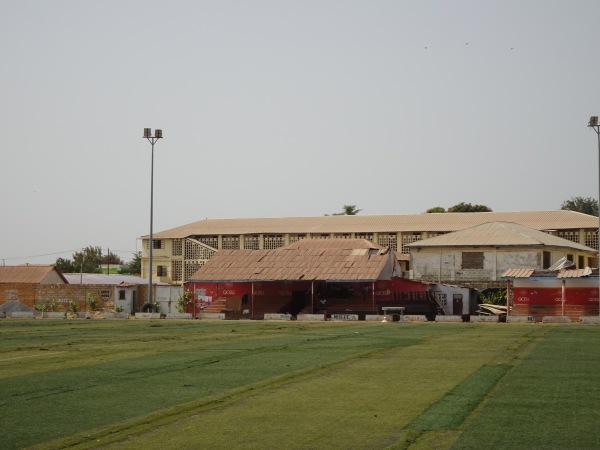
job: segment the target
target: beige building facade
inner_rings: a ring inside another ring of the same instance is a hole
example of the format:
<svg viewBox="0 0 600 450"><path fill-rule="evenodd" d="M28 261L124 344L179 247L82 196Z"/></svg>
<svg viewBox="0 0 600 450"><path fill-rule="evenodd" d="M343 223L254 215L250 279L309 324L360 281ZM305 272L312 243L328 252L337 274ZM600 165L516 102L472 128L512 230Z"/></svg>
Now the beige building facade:
<svg viewBox="0 0 600 450"><path fill-rule="evenodd" d="M408 244L490 222L503 221L513 222L596 249L598 248L598 218L575 212L558 210L551 211L409 214L405 215L335 216L268 218L208 219L162 231L153 234L153 280L176 284L183 284L218 251L244 249L275 249L305 239L323 238L366 239L404 255L410 254ZM142 236L142 277L148 279L150 236Z"/></svg>

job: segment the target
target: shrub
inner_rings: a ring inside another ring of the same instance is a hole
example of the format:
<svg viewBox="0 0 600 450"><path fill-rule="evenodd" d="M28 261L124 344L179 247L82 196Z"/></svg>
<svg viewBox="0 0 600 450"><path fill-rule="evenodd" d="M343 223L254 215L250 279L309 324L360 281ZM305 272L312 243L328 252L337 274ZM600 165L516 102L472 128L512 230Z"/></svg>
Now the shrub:
<svg viewBox="0 0 600 450"><path fill-rule="evenodd" d="M72 313L77 313L78 311L78 307L76 302L72 300L69 303L69 308Z"/></svg>
<svg viewBox="0 0 600 450"><path fill-rule="evenodd" d="M86 302L89 307L90 310L95 310L97 306L97 301L95 295L89 292L86 295Z"/></svg>

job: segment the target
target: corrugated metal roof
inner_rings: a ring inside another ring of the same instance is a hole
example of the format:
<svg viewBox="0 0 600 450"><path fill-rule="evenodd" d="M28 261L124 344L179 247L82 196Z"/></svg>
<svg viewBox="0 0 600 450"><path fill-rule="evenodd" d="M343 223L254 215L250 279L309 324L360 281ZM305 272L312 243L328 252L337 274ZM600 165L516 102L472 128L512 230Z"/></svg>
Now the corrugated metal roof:
<svg viewBox="0 0 600 450"><path fill-rule="evenodd" d="M457 247L472 247L476 246L485 247L501 247L506 246L537 247L542 246L574 249L589 252L596 252L596 250L585 246L520 224L508 222L493 222L479 225L466 229L443 235L407 244L408 248Z"/></svg>
<svg viewBox="0 0 600 450"><path fill-rule="evenodd" d="M62 274L57 270L55 265L22 265L18 266L0 266L0 283L31 283L36 284L41 283L48 277L51 272L55 272L66 284L68 282Z"/></svg>
<svg viewBox="0 0 600 450"><path fill-rule="evenodd" d="M222 250L218 252L191 277L189 281L271 281L276 280L285 281L300 280L371 281L390 278L392 273L383 273L392 255L389 251L369 242L356 242L352 246L352 240L347 240L343 243L333 242L341 240L321 240L330 242L318 242L312 247L308 244L294 244L273 250Z"/></svg>
<svg viewBox="0 0 600 450"><path fill-rule="evenodd" d="M86 273L82 274L78 273L72 274L63 274L70 284L93 284L91 285L100 284L110 285L131 284L148 284L148 280L143 278L130 275L110 274L94 274ZM157 283L153 281L153 284L163 285L168 283Z"/></svg>
<svg viewBox="0 0 600 450"><path fill-rule="evenodd" d="M503 273L501 277L504 278L528 278L534 273L535 269L508 269Z"/></svg>
<svg viewBox="0 0 600 450"><path fill-rule="evenodd" d="M561 210L548 211L481 212L475 213L429 213L398 215L353 215L302 217L211 219L203 220L152 234L155 239L182 238L195 235L243 235L264 233L265 234L343 233L398 232L449 232L464 229L488 222L502 221L518 223L534 229L541 230L592 228L598 228L598 218L577 212Z"/></svg>
<svg viewBox="0 0 600 450"><path fill-rule="evenodd" d="M587 267L586 268L576 269L560 269L557 275L557 278L578 278L590 276L593 272L591 268Z"/></svg>

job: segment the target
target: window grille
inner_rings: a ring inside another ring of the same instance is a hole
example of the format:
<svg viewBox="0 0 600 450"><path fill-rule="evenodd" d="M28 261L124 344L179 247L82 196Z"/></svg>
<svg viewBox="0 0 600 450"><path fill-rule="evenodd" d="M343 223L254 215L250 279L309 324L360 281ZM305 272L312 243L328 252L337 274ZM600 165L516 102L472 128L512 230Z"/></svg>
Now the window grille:
<svg viewBox="0 0 600 450"><path fill-rule="evenodd" d="M186 260L190 259L191 260L201 259L202 260L207 260L211 258L215 254L215 250L211 250L192 241L186 240L185 245L185 254Z"/></svg>
<svg viewBox="0 0 600 450"><path fill-rule="evenodd" d="M201 237L197 237L197 240L213 248L217 249L218 247L218 236L203 236Z"/></svg>
<svg viewBox="0 0 600 450"><path fill-rule="evenodd" d="M575 230L567 230L563 231L558 231L557 236L559 237L570 241L579 243L579 232Z"/></svg>
<svg viewBox="0 0 600 450"><path fill-rule="evenodd" d="M185 280L183 281L190 279L195 272L201 267L202 267L204 263L202 262L194 261L192 262L186 262L185 269Z"/></svg>
<svg viewBox="0 0 600 450"><path fill-rule="evenodd" d="M231 250L235 250L240 249L240 241L239 236L223 236L222 239L222 249Z"/></svg>
<svg viewBox="0 0 600 450"><path fill-rule="evenodd" d="M166 266L159 265L158 267L157 265L157 276L160 277L166 277L167 275L167 270Z"/></svg>
<svg viewBox="0 0 600 450"><path fill-rule="evenodd" d="M172 275L172 281L181 281L182 279L182 261L174 260L176 261L172 261L172 271L171 269Z"/></svg>
<svg viewBox="0 0 600 450"><path fill-rule="evenodd" d="M598 242L598 230L594 230L596 231L586 231L585 234L585 245L593 249L599 249Z"/></svg>
<svg viewBox="0 0 600 450"><path fill-rule="evenodd" d="M405 247L406 245L411 243L416 242L422 239L422 235L411 234L413 235L402 235L402 249L401 253L404 254L409 254L410 252L409 248Z"/></svg>
<svg viewBox="0 0 600 450"><path fill-rule="evenodd" d="M335 235L334 233L334 238L339 239L351 239L352 237L351 233L336 233Z"/></svg>
<svg viewBox="0 0 600 450"><path fill-rule="evenodd" d="M388 234L379 234L378 237L378 244L385 247L390 247L391 251L396 251L397 249L397 235L395 234L390 233Z"/></svg>
<svg viewBox="0 0 600 450"><path fill-rule="evenodd" d="M172 256L181 256L183 247L182 240L180 239L173 239L172 244Z"/></svg>
<svg viewBox="0 0 600 450"><path fill-rule="evenodd" d="M259 236L257 235L250 235L248 236L244 236L244 248L247 249L253 249L258 250L259 248Z"/></svg>
<svg viewBox="0 0 600 450"><path fill-rule="evenodd" d="M283 235L264 235L263 238L263 248L266 249L275 249L284 246L284 239Z"/></svg>
<svg viewBox="0 0 600 450"><path fill-rule="evenodd" d="M371 233L356 233L355 235L356 239L364 239L374 242L374 235Z"/></svg>
<svg viewBox="0 0 600 450"><path fill-rule="evenodd" d="M292 234L290 235L289 236L289 243L293 243L307 238L305 234Z"/></svg>

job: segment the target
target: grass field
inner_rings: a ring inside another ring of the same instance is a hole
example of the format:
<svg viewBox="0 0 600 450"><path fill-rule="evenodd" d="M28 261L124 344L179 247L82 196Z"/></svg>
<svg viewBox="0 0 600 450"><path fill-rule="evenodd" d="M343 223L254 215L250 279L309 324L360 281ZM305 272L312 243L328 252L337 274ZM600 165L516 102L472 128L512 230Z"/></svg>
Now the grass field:
<svg viewBox="0 0 600 450"><path fill-rule="evenodd" d="M565 449L600 448L600 330L596 326L533 324L438 324L230 321L188 321L32 320L0 319L0 448L108 448L153 449L190 448L383 449L456 448Z"/></svg>

